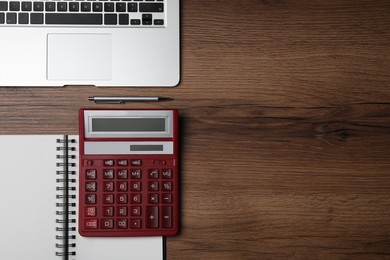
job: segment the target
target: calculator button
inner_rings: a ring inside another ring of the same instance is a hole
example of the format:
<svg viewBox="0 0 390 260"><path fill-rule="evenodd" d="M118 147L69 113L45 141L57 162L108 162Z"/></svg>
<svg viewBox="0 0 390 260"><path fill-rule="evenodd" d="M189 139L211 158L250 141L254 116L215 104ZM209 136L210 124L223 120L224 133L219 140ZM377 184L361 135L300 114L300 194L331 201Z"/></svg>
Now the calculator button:
<svg viewBox="0 0 390 260"><path fill-rule="evenodd" d="M87 194L85 198L86 204L96 204L96 194Z"/></svg>
<svg viewBox="0 0 390 260"><path fill-rule="evenodd" d="M101 222L101 228L104 229L113 229L114 227L114 220L112 219L103 219Z"/></svg>
<svg viewBox="0 0 390 260"><path fill-rule="evenodd" d="M97 229L98 227L98 219L85 219L84 223L84 227L87 229Z"/></svg>
<svg viewBox="0 0 390 260"><path fill-rule="evenodd" d="M128 208L125 206L119 206L121 207L117 207L117 215L120 216L127 216L128 214Z"/></svg>
<svg viewBox="0 0 390 260"><path fill-rule="evenodd" d="M148 196L148 200L150 204L155 204L159 203L159 199L158 194L149 194Z"/></svg>
<svg viewBox="0 0 390 260"><path fill-rule="evenodd" d="M162 172L162 178L165 179L172 179L172 169L163 169Z"/></svg>
<svg viewBox="0 0 390 260"><path fill-rule="evenodd" d="M152 179L156 179L159 178L159 170L157 169L149 169L148 172L148 178Z"/></svg>
<svg viewBox="0 0 390 260"><path fill-rule="evenodd" d="M149 228L158 228L159 226L159 220L158 209L160 209L156 206L150 206L146 207L146 227Z"/></svg>
<svg viewBox="0 0 390 260"><path fill-rule="evenodd" d="M126 192L128 190L127 183L126 181L121 181L117 183L117 190L121 192Z"/></svg>
<svg viewBox="0 0 390 260"><path fill-rule="evenodd" d="M165 191L172 191L172 182L163 182L162 186L162 190Z"/></svg>
<svg viewBox="0 0 390 260"><path fill-rule="evenodd" d="M103 165L106 166L114 166L114 160L103 160Z"/></svg>
<svg viewBox="0 0 390 260"><path fill-rule="evenodd" d="M104 194L103 197L103 203L106 204L113 204L114 202L114 195L112 194Z"/></svg>
<svg viewBox="0 0 390 260"><path fill-rule="evenodd" d="M85 188L87 192L95 192L96 190L96 184L97 186L96 182L86 182L85 184Z"/></svg>
<svg viewBox="0 0 390 260"><path fill-rule="evenodd" d="M141 202L141 194L131 194L131 203L138 204L142 203Z"/></svg>
<svg viewBox="0 0 390 260"><path fill-rule="evenodd" d="M113 179L114 177L114 170L112 169L105 169L103 172L103 178L106 179Z"/></svg>
<svg viewBox="0 0 390 260"><path fill-rule="evenodd" d="M117 178L120 179L127 179L128 177L128 170L126 169L121 169L117 171Z"/></svg>
<svg viewBox="0 0 390 260"><path fill-rule="evenodd" d="M114 191L114 182L112 181L106 181L104 182L103 183L103 191L108 192Z"/></svg>
<svg viewBox="0 0 390 260"><path fill-rule="evenodd" d="M135 169L131 170L131 178L134 179L140 179L142 177L142 173L141 169Z"/></svg>
<svg viewBox="0 0 390 260"><path fill-rule="evenodd" d="M125 204L129 201L128 200L127 194L121 194L117 195L117 203L121 204Z"/></svg>
<svg viewBox="0 0 390 260"><path fill-rule="evenodd" d="M130 227L134 229L138 229L141 228L142 224L142 220L139 218L134 218L136 219L131 219L130 222L131 227L130 225Z"/></svg>
<svg viewBox="0 0 390 260"><path fill-rule="evenodd" d="M163 204L168 204L172 203L173 199L173 197L171 193L166 193L162 194L162 199L161 199Z"/></svg>
<svg viewBox="0 0 390 260"><path fill-rule="evenodd" d="M117 222L117 228L120 229L127 229L128 225L127 219L118 219Z"/></svg>
<svg viewBox="0 0 390 260"><path fill-rule="evenodd" d="M111 217L114 216L114 207L110 206L107 206L103 207L103 216L107 217Z"/></svg>
<svg viewBox="0 0 390 260"><path fill-rule="evenodd" d="M141 166L142 164L142 160L138 159L134 160L131 160L130 162L131 166Z"/></svg>
<svg viewBox="0 0 390 260"><path fill-rule="evenodd" d="M157 182L148 182L148 190L151 191L158 191L159 189L159 183Z"/></svg>
<svg viewBox="0 0 390 260"><path fill-rule="evenodd" d="M85 173L85 178L88 179L96 179L97 173L96 169L87 169Z"/></svg>
<svg viewBox="0 0 390 260"><path fill-rule="evenodd" d="M125 159L121 160L117 160L117 165L120 166L128 166L128 160L123 160Z"/></svg>
<svg viewBox="0 0 390 260"><path fill-rule="evenodd" d="M131 191L141 191L141 182L131 182Z"/></svg>
<svg viewBox="0 0 390 260"><path fill-rule="evenodd" d="M85 207L85 215L89 217L95 217L96 215L96 207L92 206L89 206Z"/></svg>
<svg viewBox="0 0 390 260"><path fill-rule="evenodd" d="M131 212L130 211L131 216L141 216L141 207L137 206L134 206L130 208Z"/></svg>
<svg viewBox="0 0 390 260"><path fill-rule="evenodd" d="M163 206L162 209L162 228L172 228L172 207L170 206Z"/></svg>

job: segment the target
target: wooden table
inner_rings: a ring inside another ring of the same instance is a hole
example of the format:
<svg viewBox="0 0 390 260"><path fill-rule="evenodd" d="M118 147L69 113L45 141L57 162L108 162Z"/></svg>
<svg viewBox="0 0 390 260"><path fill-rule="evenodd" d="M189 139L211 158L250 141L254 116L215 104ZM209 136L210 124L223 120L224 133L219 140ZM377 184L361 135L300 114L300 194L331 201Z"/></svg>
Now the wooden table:
<svg viewBox="0 0 390 260"><path fill-rule="evenodd" d="M199 1L182 0L182 79L179 87L166 89L72 87L58 88L0 88L0 134L77 134L77 110L83 107L139 107L143 108L174 107L180 109L181 153L181 234L167 239L167 259L370 259L390 257L390 2L386 0L270 1L263 0ZM173 101L154 103L132 103L124 105L96 105L86 100L92 95L156 95L172 97Z"/></svg>

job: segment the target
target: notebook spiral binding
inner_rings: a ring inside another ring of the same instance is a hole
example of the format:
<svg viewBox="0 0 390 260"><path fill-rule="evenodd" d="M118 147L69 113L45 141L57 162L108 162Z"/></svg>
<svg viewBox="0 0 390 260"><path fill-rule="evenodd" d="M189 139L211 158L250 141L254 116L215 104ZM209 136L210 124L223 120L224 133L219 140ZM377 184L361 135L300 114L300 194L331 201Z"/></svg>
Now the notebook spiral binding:
<svg viewBox="0 0 390 260"><path fill-rule="evenodd" d="M56 192L57 190L56 199L57 201L56 206L57 208L56 213L57 217L56 222L56 239L59 241L56 244L56 256L60 257L65 260L68 260L70 256L76 256L75 248L77 244L73 242L76 238L76 185L76 174L75 167L77 166L76 159L77 158L76 151L76 139L69 139L66 135L61 139L57 139L57 177L56 181L57 183Z"/></svg>

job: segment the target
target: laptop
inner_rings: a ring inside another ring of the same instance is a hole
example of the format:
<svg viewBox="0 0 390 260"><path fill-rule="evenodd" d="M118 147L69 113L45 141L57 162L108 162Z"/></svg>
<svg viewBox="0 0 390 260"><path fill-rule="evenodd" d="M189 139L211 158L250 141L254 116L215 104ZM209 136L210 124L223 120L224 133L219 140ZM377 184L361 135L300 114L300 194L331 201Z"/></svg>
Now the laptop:
<svg viewBox="0 0 390 260"><path fill-rule="evenodd" d="M28 86L45 87L76 85L91 85L105 87L171 87L179 84L180 72L179 0L83 0L79 1L65 0L42 1L38 0L12 0L6 1L0 0L0 87Z"/></svg>

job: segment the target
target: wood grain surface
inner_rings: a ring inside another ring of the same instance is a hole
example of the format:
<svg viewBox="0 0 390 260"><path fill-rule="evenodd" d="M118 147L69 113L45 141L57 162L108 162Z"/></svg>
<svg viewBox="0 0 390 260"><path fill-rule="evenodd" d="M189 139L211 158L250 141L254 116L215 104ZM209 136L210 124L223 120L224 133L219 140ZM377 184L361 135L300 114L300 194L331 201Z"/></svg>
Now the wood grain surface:
<svg viewBox="0 0 390 260"><path fill-rule="evenodd" d="M22 134L77 133L77 110L83 107L175 107L180 109L181 152L181 234L167 239L167 259L390 259L390 2L386 0L313 0L290 1L286 0L204 0L192 1L182 0L181 5L181 30L182 60L181 85L175 88L97 88L88 86L57 88L0 88L0 134ZM124 105L95 105L86 100L92 95L156 95L172 97L173 101L154 103L132 103Z"/></svg>

